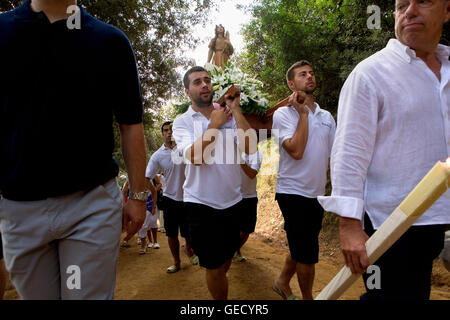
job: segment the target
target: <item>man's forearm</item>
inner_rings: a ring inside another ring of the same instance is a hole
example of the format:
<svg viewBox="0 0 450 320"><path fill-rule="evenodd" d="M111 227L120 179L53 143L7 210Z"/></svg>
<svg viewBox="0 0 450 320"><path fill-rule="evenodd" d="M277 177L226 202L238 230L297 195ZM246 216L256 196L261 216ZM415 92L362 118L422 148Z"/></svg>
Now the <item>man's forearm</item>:
<svg viewBox="0 0 450 320"><path fill-rule="evenodd" d="M291 139L287 139L283 144L283 146L288 153L296 160L301 160L308 141L308 116L302 114L299 119L295 133Z"/></svg>
<svg viewBox="0 0 450 320"><path fill-rule="evenodd" d="M245 147L240 150L248 154L252 154L256 152L257 148L257 139L256 132L249 124L245 117L240 110L233 111L233 116L235 120L238 131L238 135L239 145ZM246 136L249 139L246 142Z"/></svg>
<svg viewBox="0 0 450 320"><path fill-rule="evenodd" d="M204 157L203 157L206 147L215 142L215 138L216 136L212 130L219 130L210 124L205 132L201 137L197 139L191 147L187 149L187 154L191 163L195 165L200 165L204 163Z"/></svg>
<svg viewBox="0 0 450 320"><path fill-rule="evenodd" d="M245 164L241 164L241 169L243 170L247 177L251 178L249 179L254 179L259 171L252 169L249 165Z"/></svg>
<svg viewBox="0 0 450 320"><path fill-rule="evenodd" d="M146 160L145 151L145 145L143 125L141 122L140 124L126 125L120 125L122 147L122 151L128 174L129 184L129 190L132 192L140 192L146 190L145 177Z"/></svg>

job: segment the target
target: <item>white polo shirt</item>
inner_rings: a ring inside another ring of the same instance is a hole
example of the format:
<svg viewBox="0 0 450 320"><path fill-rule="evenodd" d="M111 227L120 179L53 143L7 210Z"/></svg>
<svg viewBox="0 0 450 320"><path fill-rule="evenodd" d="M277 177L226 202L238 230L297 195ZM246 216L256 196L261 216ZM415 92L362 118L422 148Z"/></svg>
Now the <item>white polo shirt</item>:
<svg viewBox="0 0 450 320"><path fill-rule="evenodd" d="M257 184L257 180L256 176L252 179L249 178L241 168L241 190L243 198L252 198L257 197L257 189L256 191ZM242 152L241 156L244 161L248 166L254 170L259 171L261 166L262 158L261 153L257 150L256 154L250 155L250 156Z"/></svg>
<svg viewBox="0 0 450 320"><path fill-rule="evenodd" d="M279 169L277 179L276 192L286 194L295 194L310 198L314 198L325 194L325 188L327 180L327 169L333 143L336 125L334 118L328 111L321 109L317 103L315 103L316 107L314 114L310 111L308 114L308 141L301 160L296 160L281 146L286 139L292 138L296 130L300 116L293 106L282 107L276 110L273 116L273 120L272 133L278 138L280 153Z"/></svg>
<svg viewBox="0 0 450 320"><path fill-rule="evenodd" d="M338 110L338 125L331 160L331 178L333 190L331 196L319 199L325 210L339 214L340 216L362 220L365 211L367 212L375 229L377 229L433 166L438 161L445 161L450 154L450 48L440 44L434 52L442 64L440 81L421 59L417 57L414 51L395 39L391 39L385 48L359 63L346 80L340 95ZM450 199L448 194L441 196L413 225L450 224Z"/></svg>
<svg viewBox="0 0 450 320"><path fill-rule="evenodd" d="M220 131L223 139L217 139L214 145L212 156L216 156L222 153L221 159L223 160L221 164L214 162L197 166L189 163L186 164L186 179L184 185L184 201L203 204L216 209L225 209L230 207L242 200L242 196L240 191L241 183L241 177L236 132L236 124L234 118L224 124ZM179 154L185 155L188 148L199 138L203 135L211 121L199 112L195 112L191 105L186 112L176 118L173 124L173 135L178 144ZM235 156L231 164L226 164L225 160L227 156ZM207 160L210 161L212 158L208 156Z"/></svg>
<svg viewBox="0 0 450 320"><path fill-rule="evenodd" d="M151 156L146 169L146 177L152 179L159 172L163 172L165 183L163 190L163 195L176 201L183 201L183 185L185 178L185 163L178 164L174 164L172 160L172 151L176 153L177 145L173 149L167 148L164 144Z"/></svg>

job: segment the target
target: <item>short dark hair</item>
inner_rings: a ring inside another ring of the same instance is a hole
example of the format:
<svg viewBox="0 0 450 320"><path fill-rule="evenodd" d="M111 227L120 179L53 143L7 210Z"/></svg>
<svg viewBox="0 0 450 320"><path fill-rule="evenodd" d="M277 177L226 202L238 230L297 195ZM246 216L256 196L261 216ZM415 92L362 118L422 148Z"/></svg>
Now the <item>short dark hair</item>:
<svg viewBox="0 0 450 320"><path fill-rule="evenodd" d="M308 65L312 67L312 64L306 60L300 60L292 65L288 70L286 74L286 80L288 81L292 81L294 77L294 70L297 68L301 67L305 65Z"/></svg>
<svg viewBox="0 0 450 320"><path fill-rule="evenodd" d="M173 124L172 123L172 121L166 121L162 124L161 128L161 132L163 132L163 130L164 126L169 125Z"/></svg>
<svg viewBox="0 0 450 320"><path fill-rule="evenodd" d="M185 73L183 80L184 87L187 89L189 89L189 83L190 83L189 79L189 75L195 72L207 72L208 74L208 71L204 68L200 66L194 66Z"/></svg>

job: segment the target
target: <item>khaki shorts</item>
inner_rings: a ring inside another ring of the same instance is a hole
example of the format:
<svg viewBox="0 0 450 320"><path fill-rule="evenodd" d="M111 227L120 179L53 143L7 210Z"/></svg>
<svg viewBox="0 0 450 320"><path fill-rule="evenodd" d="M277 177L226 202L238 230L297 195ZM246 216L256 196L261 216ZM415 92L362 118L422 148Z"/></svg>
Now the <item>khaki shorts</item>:
<svg viewBox="0 0 450 320"><path fill-rule="evenodd" d="M114 178L106 183L86 192L79 192L64 196L38 201L17 202L5 199L0 200L0 230L2 234L5 263L13 284L22 299L113 299L116 276L116 269L122 223L122 204L121 193Z"/></svg>

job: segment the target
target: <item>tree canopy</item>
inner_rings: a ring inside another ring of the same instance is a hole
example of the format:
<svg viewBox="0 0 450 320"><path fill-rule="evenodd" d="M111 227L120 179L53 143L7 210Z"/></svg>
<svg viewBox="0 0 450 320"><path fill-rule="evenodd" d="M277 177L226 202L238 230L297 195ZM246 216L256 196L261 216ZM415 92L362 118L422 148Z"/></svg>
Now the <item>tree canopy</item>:
<svg viewBox="0 0 450 320"><path fill-rule="evenodd" d="M176 72L177 67L187 65L188 61L180 56L180 48L194 48L198 41L191 33L191 26L205 21L212 4L212 0L166 0L162 1L154 0L78 0L78 4L85 6L88 13L105 22L114 25L123 31L130 40L135 52L139 71L145 107L147 111L151 109L158 109L163 103L180 89L179 77ZM21 4L24 0L7 0L0 2L0 12L10 10Z"/></svg>
<svg viewBox="0 0 450 320"><path fill-rule="evenodd" d="M273 98L272 104L290 94L285 78L286 71L293 63L302 59L306 59L314 65L318 86L316 93L319 103L329 110L336 111L340 89L349 73L360 61L386 46L389 39L395 37L393 12L395 2L388 0L377 1L376 5L380 8L380 29L371 29L367 27L368 20L373 13L368 13L368 8L374 2L365 0L260 0L251 8L254 19L244 29L244 39L246 43L246 52L239 58L244 70L264 82L266 90ZM443 33L442 43L449 44L450 36L449 24L447 24Z"/></svg>

